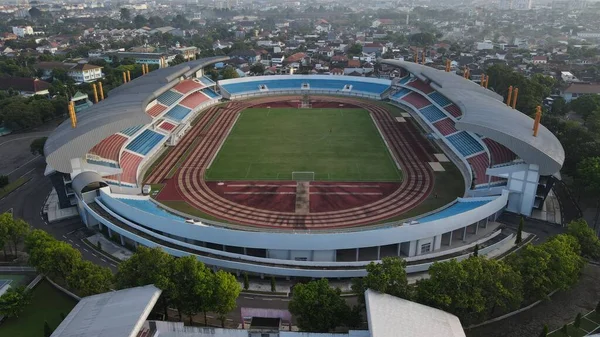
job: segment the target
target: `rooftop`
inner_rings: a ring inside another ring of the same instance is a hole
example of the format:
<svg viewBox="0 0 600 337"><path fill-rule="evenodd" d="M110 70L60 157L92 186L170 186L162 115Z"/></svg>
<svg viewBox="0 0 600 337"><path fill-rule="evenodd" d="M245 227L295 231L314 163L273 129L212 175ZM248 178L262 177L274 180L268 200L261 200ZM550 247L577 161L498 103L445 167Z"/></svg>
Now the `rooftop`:
<svg viewBox="0 0 600 337"><path fill-rule="evenodd" d="M37 79L33 78L15 77L0 77L0 90L6 90L13 89L18 91L35 93L41 91L46 90L50 87L50 83Z"/></svg>
<svg viewBox="0 0 600 337"><path fill-rule="evenodd" d="M572 83L563 91L566 93L589 94L600 94L600 84L586 83Z"/></svg>
<svg viewBox="0 0 600 337"><path fill-rule="evenodd" d="M79 302L51 335L51 337L78 337L82 336L89 337L132 337L136 336L159 297L162 291L153 285L138 287L100 294L82 298Z"/></svg>
<svg viewBox="0 0 600 337"><path fill-rule="evenodd" d="M365 295L366 308L370 335L373 337L400 337L404 336L417 337L464 337L466 336L457 317L447 312L403 299L370 290L366 290Z"/></svg>

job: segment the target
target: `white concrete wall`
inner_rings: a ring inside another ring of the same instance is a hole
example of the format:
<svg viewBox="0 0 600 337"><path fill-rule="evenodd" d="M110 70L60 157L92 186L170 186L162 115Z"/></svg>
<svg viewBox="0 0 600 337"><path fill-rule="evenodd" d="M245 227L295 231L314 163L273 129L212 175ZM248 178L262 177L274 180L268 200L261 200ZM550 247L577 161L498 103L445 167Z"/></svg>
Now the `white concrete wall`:
<svg viewBox="0 0 600 337"><path fill-rule="evenodd" d="M106 187L101 190L101 201L112 210L135 222L156 230L198 240L231 246L239 246L251 248L290 250L327 250L348 249L379 246L428 238L457 229L476 222L504 208L508 199L508 191L504 191L502 195L496 198L482 198L491 201L475 209L443 219L410 226L391 226L383 228L330 233L308 232L278 232L258 231L252 232L211 226L209 221L203 221L203 225L188 223L154 215L132 207L114 198Z"/></svg>

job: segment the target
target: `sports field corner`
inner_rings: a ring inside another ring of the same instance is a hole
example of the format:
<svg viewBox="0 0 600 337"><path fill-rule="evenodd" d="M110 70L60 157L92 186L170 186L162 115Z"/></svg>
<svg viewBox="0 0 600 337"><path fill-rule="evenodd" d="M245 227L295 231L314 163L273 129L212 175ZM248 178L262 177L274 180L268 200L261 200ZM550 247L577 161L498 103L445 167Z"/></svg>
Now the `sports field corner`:
<svg viewBox="0 0 600 337"><path fill-rule="evenodd" d="M341 109L329 108L306 109L284 108L251 108L243 111L206 174L206 180L293 180L292 172L314 172L314 181L383 181L398 182L402 180L402 173L398 168L370 116L369 112L364 109L345 108Z"/></svg>

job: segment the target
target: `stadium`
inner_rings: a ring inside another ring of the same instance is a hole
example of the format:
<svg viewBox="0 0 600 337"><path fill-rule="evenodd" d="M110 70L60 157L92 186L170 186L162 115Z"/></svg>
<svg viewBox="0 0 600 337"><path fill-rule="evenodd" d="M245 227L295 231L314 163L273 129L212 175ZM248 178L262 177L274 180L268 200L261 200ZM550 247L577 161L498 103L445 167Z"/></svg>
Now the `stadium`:
<svg viewBox="0 0 600 337"><path fill-rule="evenodd" d="M505 210L527 216L541 207L564 161L564 150L555 136L537 121L503 103L503 97L453 73L403 61L381 60L382 65L399 75L388 79L323 75L285 75L245 77L214 82L203 74L203 69L228 57L210 57L150 72L110 91L108 97L60 125L45 142L46 170L64 207L77 205L82 222L129 246L160 247L174 256L193 255L212 267L260 275L340 278L365 276L367 264L387 256L399 256L407 260L407 272L425 272L433 262L451 258L464 259L477 244L482 255L515 241L513 235L494 220Z"/></svg>

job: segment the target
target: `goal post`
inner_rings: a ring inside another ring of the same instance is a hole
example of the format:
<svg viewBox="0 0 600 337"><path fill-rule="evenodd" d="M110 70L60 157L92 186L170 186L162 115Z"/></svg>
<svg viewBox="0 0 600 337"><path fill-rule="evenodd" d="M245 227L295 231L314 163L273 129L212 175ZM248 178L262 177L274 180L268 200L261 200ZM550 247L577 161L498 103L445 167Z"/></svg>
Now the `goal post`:
<svg viewBox="0 0 600 337"><path fill-rule="evenodd" d="M313 171L296 171L292 172L292 180L297 181L314 181L315 176L315 172Z"/></svg>

